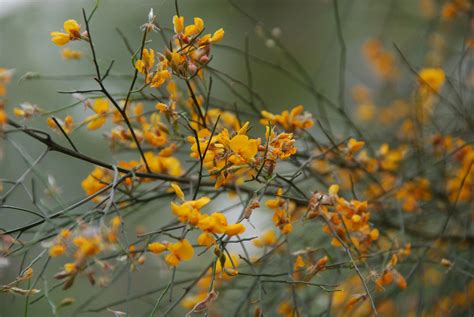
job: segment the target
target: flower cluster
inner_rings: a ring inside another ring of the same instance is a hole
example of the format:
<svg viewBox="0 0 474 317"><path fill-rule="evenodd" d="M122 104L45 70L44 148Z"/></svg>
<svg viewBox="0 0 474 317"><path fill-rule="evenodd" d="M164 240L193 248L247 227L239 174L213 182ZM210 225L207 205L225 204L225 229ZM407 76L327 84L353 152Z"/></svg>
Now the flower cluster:
<svg viewBox="0 0 474 317"><path fill-rule="evenodd" d="M298 105L289 111L285 110L280 114L273 114L267 111L262 111L261 114L263 118L260 121L263 125L268 126L269 124L281 126L285 131L290 132L294 132L298 129L306 129L311 128L314 124L311 113L304 111L304 107L302 105Z"/></svg>
<svg viewBox="0 0 474 317"><path fill-rule="evenodd" d="M369 249L373 241L379 240L379 230L371 225L369 221L370 215L367 201L350 200L350 201L338 196L339 185L332 185L329 189L329 194L314 193L309 203L307 215L310 219L320 215L327 219L327 224L323 227L323 231L332 237L331 244L337 247L343 246L342 243L349 244L362 253L366 253Z"/></svg>
<svg viewBox="0 0 474 317"><path fill-rule="evenodd" d="M240 223L232 224L228 224L226 216L222 213L216 212L210 214L202 214L201 209L211 201L208 197L203 197L197 200L184 201L182 204L171 203L172 212L176 215L179 221L183 223L188 224L201 230L202 232L197 239L198 245L209 247L216 243L215 235L222 234L229 236L239 235L245 231L244 225Z"/></svg>
<svg viewBox="0 0 474 317"><path fill-rule="evenodd" d="M216 43L223 39L224 33L223 29L217 30L213 35L207 34L201 37L204 27L204 21L198 17L194 17L194 24L184 26L184 16L174 16L173 21L174 29L173 48L165 51L163 54L156 52L152 49L148 49L144 48L139 59L135 62L135 66L138 71L145 76L145 83L151 87L155 88L159 88L171 78L173 74L179 77L187 78L195 76L201 68L207 64L210 60L210 49L211 43Z"/></svg>
<svg viewBox="0 0 474 317"><path fill-rule="evenodd" d="M379 40L375 39L369 39L364 45L363 49L365 55L367 59L371 64L372 68L377 75L381 78L385 80L394 80L398 77L398 73L395 61L394 55L389 51L385 49L383 45Z"/></svg>
<svg viewBox="0 0 474 317"><path fill-rule="evenodd" d="M184 261L188 261L192 258L194 254L194 250L192 246L188 240L184 239L173 243L166 242L162 243L158 242L155 242L148 244L148 250L155 254L159 254L165 251L170 252L166 255L165 260L167 264L173 267L177 266L180 262Z"/></svg>
<svg viewBox="0 0 474 317"><path fill-rule="evenodd" d="M283 194L283 189L279 188L276 193L276 197L274 199L270 199L266 201L266 206L274 210L274 214L272 219L276 227L277 227L281 230L282 234L289 234L293 229L291 222L291 217L295 210L296 206L294 202L287 199L282 198ZM267 237L263 240L268 239Z"/></svg>
<svg viewBox="0 0 474 317"><path fill-rule="evenodd" d="M474 283L470 281L469 246L473 240L471 224L474 186L474 149L471 138L474 119L470 113L474 73L467 57L474 47L469 31L463 41L454 73L442 66L449 53L441 30L447 23L432 23L437 30L427 38L429 49L420 69L410 64L411 57L396 45L401 64L382 39L368 39L362 51L378 79L378 91L364 82L352 87L353 106L346 100L346 50L341 47L338 99L317 88L297 58L278 40L281 30L257 25L257 34L281 52L294 67L288 69L233 47L217 44L225 37L222 27L209 34L202 18L195 17L186 25L176 2L176 15L161 30L152 9L141 31L141 47L132 47L137 38L124 39L131 56L127 74L118 74L112 61L106 71L96 48L100 44L89 28L94 9L82 26L75 20L65 20L62 32L51 32L51 42L60 47L74 41L90 49L96 89L61 91L72 96L76 103L57 109L47 109L28 102L17 103L10 109L16 118L7 116L5 94L14 70L0 68L0 132L10 156L11 145L29 165L17 179L0 178L0 199L3 211L29 214L39 219L0 232L0 270L10 255L25 254L23 263L29 260L29 247L39 241L49 240L31 266L45 255L68 260L55 276L66 290L82 275L94 283L107 287L113 272L152 270L154 275L170 279L167 287L158 286L161 294L154 302L150 316L165 308L163 298L169 295L170 302L163 314L168 316L179 304L188 310L187 316L203 312L209 315L268 315L295 316L313 313L343 316L394 316L413 312L438 316L468 312L474 301ZM317 107L312 110L301 105L285 110L267 107L263 95L254 94L253 67L267 66L283 74L314 97ZM54 151L89 164L91 171L80 184L86 196L65 207L51 174L43 180L43 160ZM209 66L218 47L246 57L247 82ZM425 19L448 19L472 13L473 5L464 0L445 0L440 13L434 0L421 0ZM107 158L102 160L84 146L75 146L76 131L82 129L101 134L110 146ZM20 288L18 284L31 278L33 270L28 266L12 283L0 286L0 292L30 296L40 290ZM30 160L25 150L15 142L21 132L47 148L36 160ZM12 205L18 188L33 201L30 207ZM60 52L64 59L82 59L87 53L67 47ZM391 295L406 291L407 305L399 310ZM152 47L151 34L158 30L167 48ZM55 134L26 125L39 117ZM439 286L435 300L423 291L424 284ZM122 220L134 217L138 222L134 235ZM29 72L21 80L57 78ZM127 302L156 293L157 288L126 298ZM226 87L236 100L225 100L220 87ZM53 311L62 306L45 292ZM172 297L177 285L187 284L180 295ZM131 80L123 92L116 80ZM341 46L346 32L337 23ZM146 206L152 206L157 213L143 215ZM159 265L149 266L145 257L153 257ZM83 107L74 117L65 110ZM56 204L59 211L48 213L50 204ZM227 311L228 304L235 302L235 311ZM42 190L47 199L36 199ZM271 212L257 210L262 204ZM57 288L44 286L48 293ZM469 17L468 30L474 29ZM109 310L119 316L124 312Z"/></svg>
<svg viewBox="0 0 474 317"><path fill-rule="evenodd" d="M96 257L102 253L115 251L120 248L118 237L122 222L122 219L118 216L114 216L110 221L108 225L104 224L98 227L85 224L79 224L75 230L67 229L62 229L53 241L49 247L49 255L52 257L57 257L62 255L66 255L73 258L74 262L69 262L65 264L63 270L54 276L58 279L65 279L63 287L65 289L71 287L77 275L84 271L93 285L95 282L95 274L90 264L95 262L104 272L112 270L111 264L105 261L96 261ZM107 284L107 280L104 276L99 282L103 285Z"/></svg>
<svg viewBox="0 0 474 317"><path fill-rule="evenodd" d="M213 133L207 129L202 129L198 131L196 136L188 136L188 140L191 144L191 157L196 158L202 161L212 178L216 180L215 187L218 188L225 184L232 182L242 183L246 179L253 176L256 172L257 161L256 157L262 140L249 138L246 133L250 124L246 123L232 136L226 127L218 133Z"/></svg>
<svg viewBox="0 0 474 317"><path fill-rule="evenodd" d="M450 164L448 171L448 179L446 183L446 189L448 193L449 200L452 202L462 201L460 202L468 202L473 198L474 184L474 147L460 138L454 138L450 136L445 136L435 135L432 139L434 154L438 157L451 153L454 153L454 160L453 164Z"/></svg>
<svg viewBox="0 0 474 317"><path fill-rule="evenodd" d="M407 212L411 212L417 209L420 201L431 201L432 195L430 188L430 183L428 179L424 178L418 178L411 181L408 181L403 184L397 192L395 196L396 199L402 202L402 206L403 210Z"/></svg>

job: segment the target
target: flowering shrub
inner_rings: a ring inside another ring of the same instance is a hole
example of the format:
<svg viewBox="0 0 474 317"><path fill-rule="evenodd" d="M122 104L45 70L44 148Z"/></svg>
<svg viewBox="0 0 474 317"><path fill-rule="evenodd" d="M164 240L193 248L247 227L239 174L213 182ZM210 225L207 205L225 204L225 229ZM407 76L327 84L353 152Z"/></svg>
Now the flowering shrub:
<svg viewBox="0 0 474 317"><path fill-rule="evenodd" d="M474 135L472 61L473 39L467 38L454 71L443 63L439 46L434 46L423 67L413 66L403 50L377 38L368 39L361 48L368 70L393 92L388 105L381 106L381 93L361 83L351 88L355 110L348 110L345 100L345 50L341 50L339 97L338 102L319 91L304 68L273 32L257 22L258 29L294 63L296 71L273 65L276 70L299 79L295 81L315 97L317 109L297 104L281 112L259 103L251 85L234 79L245 91L231 90L244 105L229 107L230 102L214 99L213 78L222 78L212 63L218 46L226 40L224 29L207 23L201 18L181 15L176 0L176 16L157 18L152 9L137 35L141 44L135 48L125 39L131 58L128 90L117 92L108 87L115 65L103 66L98 48L104 40L96 36L91 22L97 18L96 7L91 12L83 11L83 18L65 20L62 30L51 32L51 40L66 60L90 58L94 74L87 80L94 89L68 91L84 109L83 119L67 107L50 111L31 103L11 104L6 96L15 71L0 67L0 121L2 137L7 141L21 133L45 147L42 152L17 179L1 178L1 210L23 212L34 217L16 226L2 224L0 234L0 269L19 262L20 272L16 278L0 284L2 296L25 296L27 308L40 301L48 302L54 316L67 306L75 307L72 316L84 313L121 316L206 315L213 316L458 316L471 314L474 307L474 290L472 256L474 198ZM51 177L45 179L38 167L53 152L86 163L90 172L83 176L81 197L69 204L62 202L50 209L37 197L36 180L41 180L47 196L60 196L60 188ZM84 300L59 294L87 284L89 289L114 288L123 275L130 282L143 273L154 288L128 291L126 297L97 301L101 293ZM447 24L468 19L469 37L473 32L472 5L469 1L444 1L437 16ZM103 160L73 142L76 131L102 135L110 146L110 156ZM345 46L337 2L334 0L339 44ZM142 300L144 304L139 312L130 311L127 303ZM17 192L23 191L34 207L25 207ZM248 61L262 60L238 49ZM163 38L163 45L149 40L156 34ZM396 86L411 85L404 96ZM433 5L431 0L419 1L424 9ZM50 129L46 131L34 127L38 121ZM23 79L37 79L29 73ZM137 224L130 223L139 214Z"/></svg>

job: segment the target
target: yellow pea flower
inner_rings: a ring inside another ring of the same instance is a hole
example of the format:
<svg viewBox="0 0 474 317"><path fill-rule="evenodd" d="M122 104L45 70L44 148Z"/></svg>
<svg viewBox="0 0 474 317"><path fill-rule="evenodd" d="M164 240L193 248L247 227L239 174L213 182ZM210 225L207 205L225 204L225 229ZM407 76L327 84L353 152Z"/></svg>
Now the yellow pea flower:
<svg viewBox="0 0 474 317"><path fill-rule="evenodd" d="M201 199L190 201L185 201L183 204L179 205L172 202L171 205L172 212L176 215L181 222L187 222L192 225L196 225L200 220L200 209L204 206L210 202L210 198L206 197L199 198Z"/></svg>
<svg viewBox="0 0 474 317"><path fill-rule="evenodd" d="M68 19L70 20L65 21L63 26L65 31L72 36L76 36L76 37L80 36L80 26L77 22L77 21L73 19Z"/></svg>
<svg viewBox="0 0 474 317"><path fill-rule="evenodd" d="M8 117L6 113L3 109L0 109L0 125L2 125L6 124L6 123L8 119Z"/></svg>
<svg viewBox="0 0 474 317"><path fill-rule="evenodd" d="M82 52L74 50L68 49L70 48L66 48L62 50L61 54L64 59L73 59L77 60L82 58L83 54Z"/></svg>
<svg viewBox="0 0 474 317"><path fill-rule="evenodd" d="M235 164L239 164L251 161L254 158L258 151L258 144L257 140L253 139L249 139L249 137L245 135L235 135L230 141L230 149L244 159L244 160L234 158L233 160L229 159Z"/></svg>
<svg viewBox="0 0 474 317"><path fill-rule="evenodd" d="M369 235L371 240L374 241L378 240L379 236L379 230L375 228L373 229L372 229Z"/></svg>
<svg viewBox="0 0 474 317"><path fill-rule="evenodd" d="M148 244L148 250L153 253L156 254L158 254L166 250L167 248L167 246L161 243L157 242L153 242L153 243Z"/></svg>
<svg viewBox="0 0 474 317"><path fill-rule="evenodd" d="M70 42L70 37L68 34L59 32L51 32L50 34L52 37L52 42L57 45L60 46L62 46Z"/></svg>
<svg viewBox="0 0 474 317"><path fill-rule="evenodd" d="M228 225L226 228L225 233L226 235L231 236L242 234L246 229L244 225L240 223L235 223L237 224Z"/></svg>
<svg viewBox="0 0 474 317"><path fill-rule="evenodd" d="M267 111L261 111L262 118L260 121L261 124L266 125L272 124L275 125L277 124L282 126L286 130L284 131L293 132L298 129L308 129L314 125L314 121L312 117L311 113L304 111L304 106L299 105L288 111L286 110L279 114L273 114Z"/></svg>
<svg viewBox="0 0 474 317"><path fill-rule="evenodd" d="M109 110L109 101L103 98L99 98L94 101L94 103L92 106L93 111L97 114L90 116L86 119L87 123L88 121L87 128L91 130L95 130L103 126L106 122L106 116Z"/></svg>
<svg viewBox="0 0 474 317"><path fill-rule="evenodd" d="M197 243L202 246L209 247L215 244L215 239L213 236L206 232L204 232L200 234L197 240Z"/></svg>
<svg viewBox="0 0 474 317"><path fill-rule="evenodd" d="M72 130L74 122L74 120L72 116L69 115L65 117L64 121L60 119L56 119L66 134L69 134ZM50 128L54 130L58 129L58 128L55 121L51 118L53 117L49 117L47 120L47 123Z"/></svg>
<svg viewBox="0 0 474 317"><path fill-rule="evenodd" d="M340 188L339 189L339 185L335 184L334 184L330 186L328 192L330 196L337 196L338 193Z"/></svg>
<svg viewBox="0 0 474 317"><path fill-rule="evenodd" d="M73 263L66 263L65 265L64 263L64 268L65 272L70 273L74 272L76 269L76 265Z"/></svg>
<svg viewBox="0 0 474 317"><path fill-rule="evenodd" d="M179 185L175 183L171 183L170 185L172 189L175 193L178 198L182 200L184 200L184 194L182 190Z"/></svg>
<svg viewBox="0 0 474 317"><path fill-rule="evenodd" d="M30 118L35 115L40 113L40 109L36 105L32 104L25 102L27 103L23 103L18 107L13 108L13 112L16 116L26 118L26 119Z"/></svg>
<svg viewBox="0 0 474 317"><path fill-rule="evenodd" d="M148 49L144 48L142 54L142 58L136 61L135 66L135 67L140 73L144 74L150 72L154 65L155 61L155 53L153 49Z"/></svg>
<svg viewBox="0 0 474 317"><path fill-rule="evenodd" d="M162 103L157 103L155 106L155 108L161 112L165 112L168 111L168 106L166 104Z"/></svg>
<svg viewBox="0 0 474 317"><path fill-rule="evenodd" d="M73 240L73 244L79 249L76 257L80 257L81 255L88 256L93 256L97 254L101 251L100 242L101 242L99 237L97 236L88 237L82 236L78 236Z"/></svg>
<svg viewBox="0 0 474 317"><path fill-rule="evenodd" d="M204 231L209 232L220 234L225 232L227 224L227 221L225 215L221 213L216 212L211 215L204 215L200 216L199 221L197 224L197 227Z"/></svg>
<svg viewBox="0 0 474 317"><path fill-rule="evenodd" d="M171 73L167 70L160 70L162 71L157 71L151 79L151 81L150 86L154 88L158 88L162 86L167 80L171 78Z"/></svg>
<svg viewBox="0 0 474 317"><path fill-rule="evenodd" d="M201 18L197 17L195 17L194 20L194 24L196 28L197 33L201 32L204 28L204 22Z"/></svg>
<svg viewBox="0 0 474 317"><path fill-rule="evenodd" d="M255 239L252 241L255 246L257 247L261 247L274 245L277 241L277 237L275 231L274 231L271 229L270 229L266 231L257 239Z"/></svg>
<svg viewBox="0 0 474 317"><path fill-rule="evenodd" d="M224 30L225 29L221 28L214 32L214 33L210 39L209 42L214 43L216 43L222 40L224 36Z"/></svg>
<svg viewBox="0 0 474 317"><path fill-rule="evenodd" d="M295 270L295 271L299 269L304 267L305 265L305 264L301 256L302 255L298 255L295 260L294 267L293 265L293 270Z"/></svg>
<svg viewBox="0 0 474 317"><path fill-rule="evenodd" d="M65 239L69 238L71 235L71 231L68 229L61 229L59 236L60 238Z"/></svg>
<svg viewBox="0 0 474 317"><path fill-rule="evenodd" d="M188 240L184 239L177 242L173 244L168 244L168 250L170 253L165 258L166 263L171 266L176 266L182 261L187 261L192 258L194 254L194 250L192 246Z"/></svg>
<svg viewBox="0 0 474 317"><path fill-rule="evenodd" d="M183 16L179 16L179 18L176 14L173 18L173 20L174 32L177 33L177 34L182 32L184 28L184 18Z"/></svg>
<svg viewBox="0 0 474 317"><path fill-rule="evenodd" d="M72 40L76 40L81 39L80 29L80 25L75 20L71 19L66 21L65 21L63 26L64 30L67 33L59 32L51 32L50 34L52 37L52 42L59 46L62 46L68 43Z"/></svg>
<svg viewBox="0 0 474 317"><path fill-rule="evenodd" d="M66 249L64 245L60 244L56 244L52 246L51 247L49 250L49 255L52 257L56 257L61 255L65 253Z"/></svg>
<svg viewBox="0 0 474 317"><path fill-rule="evenodd" d="M351 154L355 153L361 150L365 144L365 142L363 141L359 141L353 138L350 138L347 145L348 149L348 152Z"/></svg>
<svg viewBox="0 0 474 317"><path fill-rule="evenodd" d="M26 116L26 112L24 110L17 107L16 106L13 110L14 115L18 117L24 117Z"/></svg>
<svg viewBox="0 0 474 317"><path fill-rule="evenodd" d="M425 92L429 92L432 90L435 92L439 92L441 89L445 81L445 75L444 71L440 68L423 68L419 73L420 80L419 81L421 89Z"/></svg>
<svg viewBox="0 0 474 317"><path fill-rule="evenodd" d="M282 234L285 234L286 235L292 232L293 231L293 227L292 224L288 223L286 223L286 225L285 223L281 229Z"/></svg>

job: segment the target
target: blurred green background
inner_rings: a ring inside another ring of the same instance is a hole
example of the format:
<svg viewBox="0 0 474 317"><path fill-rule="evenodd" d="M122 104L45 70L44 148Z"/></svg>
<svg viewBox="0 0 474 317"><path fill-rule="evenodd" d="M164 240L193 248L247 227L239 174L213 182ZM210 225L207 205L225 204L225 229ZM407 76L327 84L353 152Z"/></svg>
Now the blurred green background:
<svg viewBox="0 0 474 317"><path fill-rule="evenodd" d="M60 49L50 42L50 31L60 31L66 18L82 21L81 9L91 10L96 2L90 0L70 1L34 0L30 1L0 0L0 67L14 68L17 73L8 88L7 109L10 114L13 107L23 102L29 102L47 110L57 109L76 101L69 95L56 93L61 90L76 90L97 88L92 79L63 80L43 79L18 81L26 72L34 72L44 76L90 74L94 71L86 44L73 42L69 47L83 51L87 57L77 62L61 59ZM343 35L347 49L346 88L345 96L350 116L354 112L349 89L356 84L364 84L375 90L383 85L370 70L361 51L363 43L369 38L380 38L389 50L396 42L415 66L422 66L428 46L428 35L437 25L437 19L427 20L420 15L419 0L367 0L363 1L339 0L339 8ZM329 0L238 0L238 5L274 32L311 77L319 91L336 101L339 87L339 51L334 6L334 2ZM153 8L161 26L169 29L175 10L173 1L125 0L102 0L91 24L100 64L104 68L115 59L114 73L129 74L133 72L128 52L115 29L119 28L126 34L134 48L138 48L141 37L139 28L146 21L149 10ZM284 51L275 46L269 38L260 34L254 23L224 0L179 0L180 10L189 22L193 16L202 17L210 33L222 26L225 30L225 38L221 44L244 50L246 37L249 41L249 53L294 72L295 68ZM270 111L277 112L301 103L318 118L315 98L279 71L252 61L253 87L260 95ZM61 316L71 315L79 305L93 296L91 308L127 296L127 286L132 294L157 287L158 278L150 278L148 270L132 273L129 287L127 274L111 287L102 290L97 287L91 290L85 281L79 281L69 292L52 292L51 297L55 302L67 297L78 298L77 304L59 311ZM63 190L56 201L46 199L43 204L51 209L81 197L80 183L91 170L92 166L52 152L39 166L37 173L52 176ZM28 166L17 152L22 151L34 161L44 148L25 136L16 135L13 143L1 140L0 179L16 179ZM245 82L247 77L244 56L226 48L215 47L211 66ZM106 143L99 134L80 129L71 136L81 150L103 160L112 162L120 156L111 157ZM162 223L169 204L161 201L149 205L137 215L131 223ZM25 298L0 294L0 317L24 316ZM11 228L31 221L29 216L2 209L0 213L0 228ZM153 298L149 296L144 299L131 302L129 306L116 307L130 312L130 316L139 316L150 310ZM239 110L246 107L220 83L216 83L212 96L237 104ZM0 285L9 282L18 275L20 262L12 261L8 267L0 269ZM29 307L28 316L47 316L51 314L47 301L43 300ZM455 59L460 50L462 39L453 29L451 33L449 51ZM107 82L108 89L116 92L125 91L129 84L128 80L112 79ZM414 79L407 76L408 80L399 82L393 94L406 95ZM62 118L69 113L78 118L87 116L81 105L57 115ZM54 283L51 277L61 265L55 258L49 265L45 275L50 283ZM148 46L161 51L165 47L158 34L153 34ZM24 194L20 190L9 199L10 205L24 201ZM45 118L31 120L28 125L45 128ZM25 254L24 263L28 263L38 254L38 250ZM80 314L86 316L113 316L111 312ZM329 112L330 119L337 126L341 119L334 113ZM406 74L406 67L402 66L401 73ZM158 265L151 260L150 267ZM25 209L31 206L24 202ZM39 289L44 286L40 280ZM95 300L95 294L102 294Z"/></svg>

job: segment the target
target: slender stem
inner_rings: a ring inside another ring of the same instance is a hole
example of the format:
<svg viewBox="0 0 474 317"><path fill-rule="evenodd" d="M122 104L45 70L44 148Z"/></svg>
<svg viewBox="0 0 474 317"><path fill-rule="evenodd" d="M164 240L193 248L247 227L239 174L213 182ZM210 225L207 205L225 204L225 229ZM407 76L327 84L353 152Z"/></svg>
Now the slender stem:
<svg viewBox="0 0 474 317"><path fill-rule="evenodd" d="M55 123L58 128L62 133L69 143L73 149L77 152L79 152L77 148L72 141L68 135L60 124L57 119L53 116L52 119Z"/></svg>
<svg viewBox="0 0 474 317"><path fill-rule="evenodd" d="M145 156L134 130L130 122L126 113L125 106L123 110L120 106L116 101L110 94L103 84L99 65L98 64L97 58L91 34L89 25L89 21L87 20L85 11L83 8L83 14L85 22L89 40L88 40L93 57L93 60L95 67L97 75L96 81L97 81L102 91L112 103L118 112L119 112L127 126L130 132L139 152L148 172L151 172L151 170Z"/></svg>

